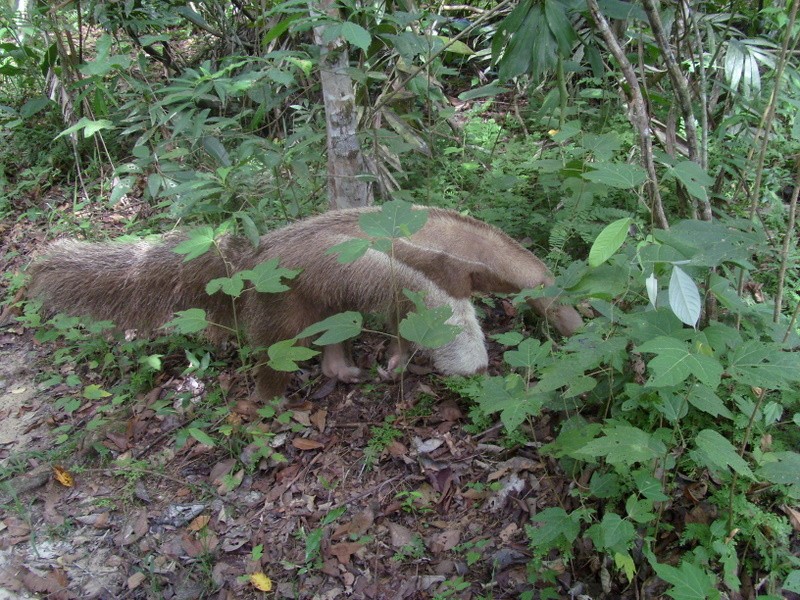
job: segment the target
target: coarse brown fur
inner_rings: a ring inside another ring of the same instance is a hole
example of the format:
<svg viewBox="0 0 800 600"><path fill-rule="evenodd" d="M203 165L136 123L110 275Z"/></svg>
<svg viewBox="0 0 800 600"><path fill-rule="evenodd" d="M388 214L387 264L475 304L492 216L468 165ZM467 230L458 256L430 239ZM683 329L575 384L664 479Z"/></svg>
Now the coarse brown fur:
<svg viewBox="0 0 800 600"><path fill-rule="evenodd" d="M113 320L120 328L155 329L171 319L175 312L195 307L206 309L208 320L233 329L239 323L253 347L266 347L279 340L293 338L306 327L335 313L352 310L402 316L413 307L398 290L405 288L425 292L428 306L450 305L455 316L449 321L462 327L462 334L447 347L430 352L436 367L446 373L468 374L486 368L487 359L482 336L468 297L474 292L512 292L553 283L545 264L498 229L448 210L430 209L426 226L409 238L395 241L393 264L385 254L372 250L353 263L341 264L326 250L353 237L366 237L358 225L359 215L376 208L336 210L298 222L263 236L257 248L239 238L223 237L218 248L188 262L172 250L183 237L170 235L160 242L114 243L88 243L66 240L54 243L33 267L29 296L43 299L46 310ZM220 292L208 296L204 288L211 279L229 276L278 256L282 267L303 270L291 283L289 291L277 294L246 292L235 302ZM554 324L560 333L570 335L582 322L572 307L556 305L548 299L532 301L532 306ZM328 347L322 362L325 373L351 382L359 375L341 346ZM266 398L282 393L289 377L265 367L257 375L259 396ZM403 344L396 346L389 366L398 366L403 361Z"/></svg>

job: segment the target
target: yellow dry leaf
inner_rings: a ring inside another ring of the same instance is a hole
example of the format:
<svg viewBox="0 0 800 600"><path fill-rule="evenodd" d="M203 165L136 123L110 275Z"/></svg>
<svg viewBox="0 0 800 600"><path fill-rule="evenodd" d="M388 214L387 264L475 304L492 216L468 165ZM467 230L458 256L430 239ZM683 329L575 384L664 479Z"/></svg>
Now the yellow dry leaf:
<svg viewBox="0 0 800 600"><path fill-rule="evenodd" d="M74 487L74 480L70 473L61 467L59 466L54 466L53 469L55 479L65 487Z"/></svg>
<svg viewBox="0 0 800 600"><path fill-rule="evenodd" d="M261 591L268 592L272 590L272 582L270 578L263 573L259 572L250 575L250 581L255 587Z"/></svg>
<svg viewBox="0 0 800 600"><path fill-rule="evenodd" d="M210 521L210 516L206 515L199 515L188 525L187 530L195 532L199 531L207 526Z"/></svg>

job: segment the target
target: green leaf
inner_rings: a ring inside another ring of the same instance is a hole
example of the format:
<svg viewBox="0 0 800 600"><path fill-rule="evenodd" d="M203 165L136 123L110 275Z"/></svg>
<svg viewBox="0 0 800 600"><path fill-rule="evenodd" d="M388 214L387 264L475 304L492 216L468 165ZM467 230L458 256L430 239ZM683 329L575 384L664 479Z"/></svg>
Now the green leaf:
<svg viewBox="0 0 800 600"><path fill-rule="evenodd" d="M664 455L666 449L661 441L650 434L638 428L626 425L613 425L604 428L605 436L590 441L578 451L571 453L573 457L582 460L595 460L599 457L604 457L609 464L616 465L630 465L640 462L645 462Z"/></svg>
<svg viewBox="0 0 800 600"><path fill-rule="evenodd" d="M98 385L92 384L93 385L86 386L83 391L83 397L90 400L96 400L111 396L111 394L103 389Z"/></svg>
<svg viewBox="0 0 800 600"><path fill-rule="evenodd" d="M215 237L213 228L206 226L195 230L189 233L187 239L181 242L173 248L173 252L185 255L183 262L187 262L204 254L215 244Z"/></svg>
<svg viewBox="0 0 800 600"><path fill-rule="evenodd" d="M639 346L638 351L644 353L653 353L658 355L648 363L648 367L652 374L647 383L648 387L664 387L677 385L685 380L689 375L693 375L714 390L719 384L723 370L722 366L716 358L701 354L696 354L689 351L686 343L674 338L665 336L660 336Z"/></svg>
<svg viewBox="0 0 800 600"><path fill-rule="evenodd" d="M729 365L727 371L734 379L745 385L770 389L791 389L796 382L800 380L800 354L793 352L783 352L778 345L765 343L755 340L750 340L734 349L729 356Z"/></svg>
<svg viewBox="0 0 800 600"><path fill-rule="evenodd" d="M562 546L570 547L577 538L580 531L580 519L576 513L569 514L563 509L559 507L551 507L541 511L531 517L531 521L540 525L536 527L528 527L527 531L533 547L545 549Z"/></svg>
<svg viewBox="0 0 800 600"><path fill-rule="evenodd" d="M533 390L528 390L523 379L518 375L513 373L503 377L485 377L481 382L481 391L478 400L482 410L487 414L500 413L501 420L508 431L512 432L529 416L535 416L540 413L544 397Z"/></svg>
<svg viewBox="0 0 800 600"><path fill-rule="evenodd" d="M696 408L715 417L721 416L729 419L733 419L734 415L725 405L723 401L716 395L712 389L705 385L696 382L690 390L688 398L689 403Z"/></svg>
<svg viewBox="0 0 800 600"><path fill-rule="evenodd" d="M730 467L739 474L752 480L756 479L752 472L744 459L740 457L734 446L729 441L716 431L708 429L699 432L695 440L696 445L702 452L708 462L719 469L726 470Z"/></svg>
<svg viewBox="0 0 800 600"><path fill-rule="evenodd" d="M700 317L702 304L698 288L692 279L681 269L674 264L669 286L669 299L670 307L677 317L684 323L690 326L695 327Z"/></svg>
<svg viewBox="0 0 800 600"><path fill-rule="evenodd" d="M222 290L225 294L237 299L242 293L244 286L244 281L241 273L235 273L231 278L226 277L213 279L206 284L206 293L210 295Z"/></svg>
<svg viewBox="0 0 800 600"><path fill-rule="evenodd" d="M492 97L509 91L504 86L500 85L496 80L487 85L465 91L458 95L459 100L466 101L472 100L485 97Z"/></svg>
<svg viewBox="0 0 800 600"><path fill-rule="evenodd" d="M370 241L362 238L355 238L333 246L326 251L326 254L338 254L337 261L342 264L353 262L360 258L370 249L371 245Z"/></svg>
<svg viewBox="0 0 800 600"><path fill-rule="evenodd" d="M91 120L83 116L79 121L72 126L64 130L55 137L55 140L63 136L69 135L83 129L84 137L88 138L98 131L105 129L113 129L113 123L106 119L96 120L98 121Z"/></svg>
<svg viewBox="0 0 800 600"><path fill-rule="evenodd" d="M195 427L189 427L187 430L189 435L197 441L202 444L206 446L212 447L216 446L215 440L208 435L207 433L200 429Z"/></svg>
<svg viewBox="0 0 800 600"><path fill-rule="evenodd" d="M710 574L691 562L685 561L678 568L663 564L654 563L653 566L656 573L661 579L673 586L666 593L676 600L718 600L720 595Z"/></svg>
<svg viewBox="0 0 800 600"><path fill-rule="evenodd" d="M350 311L337 314L316 323L308 327L296 336L300 339L312 336L324 331L327 332L314 341L314 345L326 345L338 343L357 336L361 333L363 321L362 315L357 312Z"/></svg>
<svg viewBox="0 0 800 600"><path fill-rule="evenodd" d="M715 182L700 165L688 159L677 164L669 170L684 185L688 193L696 198L704 201L708 198L706 188Z"/></svg>
<svg viewBox="0 0 800 600"><path fill-rule="evenodd" d="M162 367L162 363L161 359L163 355L159 354L153 354L140 357L138 362L143 365L151 369L156 371L160 371Z"/></svg>
<svg viewBox="0 0 800 600"><path fill-rule="evenodd" d="M608 260L623 244L627 236L629 227L632 221L632 218L623 218L611 223L604 228L597 237L590 250L588 262L590 266L596 267Z"/></svg>
<svg viewBox="0 0 800 600"><path fill-rule="evenodd" d="M587 165L593 169L583 174L584 179L597 183L601 183L619 189L631 189L643 184L646 179L646 173L643 168L638 165L623 163L592 163Z"/></svg>
<svg viewBox="0 0 800 600"><path fill-rule="evenodd" d="M635 530L632 524L615 513L607 512L600 523L590 528L595 534L592 539L599 550L609 550L621 553L626 553L627 549L631 547L635 534Z"/></svg>
<svg viewBox="0 0 800 600"><path fill-rule="evenodd" d="M176 317L162 326L162 328L175 328L179 333L186 334L190 334L198 332L209 326L209 322L206 319L206 314L203 309L193 308L183 311L176 311Z"/></svg>
<svg viewBox="0 0 800 600"><path fill-rule="evenodd" d="M504 353L504 359L510 366L529 369L533 369L543 357L548 355L552 347L552 342L548 340L543 345L537 340L529 338L521 342L516 350L511 350Z"/></svg>
<svg viewBox="0 0 800 600"><path fill-rule="evenodd" d="M307 360L318 354L318 351L305 347L295 345L298 340L294 339L283 340L272 345L268 348L267 353L269 357L268 366L277 371L291 372L300 369L296 362Z"/></svg>
<svg viewBox="0 0 800 600"><path fill-rule="evenodd" d="M414 208L411 204L398 200L394 200L383 205L380 211L362 213L359 218L359 224L362 230L368 235L381 238L391 238L408 237L422 228L427 221L428 211Z"/></svg>
<svg viewBox="0 0 800 600"><path fill-rule="evenodd" d="M800 486L800 454L789 451L767 453L762 457L763 463L758 471L758 475L771 482L776 484L785 485Z"/></svg>
<svg viewBox="0 0 800 600"><path fill-rule="evenodd" d="M795 569L789 573L786 579L783 584L784 590L800 594L800 569Z"/></svg>
<svg viewBox="0 0 800 600"><path fill-rule="evenodd" d="M263 293L276 293L285 291L291 289L280 280L285 279L294 279L302 270L292 270L284 268L278 266L279 258L274 258L258 264L252 270L245 270L238 273L242 278L251 281L256 291Z"/></svg>
<svg viewBox="0 0 800 600"><path fill-rule="evenodd" d="M460 327L445 323L452 315L451 306L445 305L431 309L417 307L416 312L411 312L401 322L399 326L399 332L402 337L425 348L433 349L441 347L453 341L461 331Z"/></svg>
<svg viewBox="0 0 800 600"><path fill-rule="evenodd" d="M437 35L435 38L442 41L445 45L450 44L445 50L445 52L468 56L470 55L474 55L475 53L467 44L459 40L451 43L451 38L441 35Z"/></svg>
<svg viewBox="0 0 800 600"><path fill-rule="evenodd" d="M508 346L516 346L520 344L525 338L522 333L515 331L511 331L498 334L494 334L489 336L499 343Z"/></svg>
<svg viewBox="0 0 800 600"><path fill-rule="evenodd" d="M355 23L349 22L342 23L340 35L350 44L361 48L364 52L368 51L372 38L369 32L361 26Z"/></svg>

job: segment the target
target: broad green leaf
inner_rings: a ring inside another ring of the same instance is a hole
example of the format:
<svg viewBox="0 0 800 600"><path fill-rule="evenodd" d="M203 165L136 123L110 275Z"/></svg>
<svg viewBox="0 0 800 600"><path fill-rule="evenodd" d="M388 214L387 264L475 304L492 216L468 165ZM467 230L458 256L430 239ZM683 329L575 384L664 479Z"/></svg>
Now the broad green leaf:
<svg viewBox="0 0 800 600"><path fill-rule="evenodd" d="M666 449L661 441L641 429L625 425L612 425L604 428L605 436L592 440L579 450L570 454L575 458L582 460L594 460L603 456L610 465L630 465L641 462L645 462L664 455Z"/></svg>
<svg viewBox="0 0 800 600"><path fill-rule="evenodd" d="M268 366L277 371L291 372L300 369L296 362L307 360L320 353L318 351L302 346L295 346L297 339L288 339L273 344L268 348L267 353L269 357Z"/></svg>
<svg viewBox="0 0 800 600"><path fill-rule="evenodd" d="M416 312L409 313L401 322L399 326L399 332L402 337L425 348L433 349L441 347L453 341L461 331L460 327L445 322L453 316L451 306L445 305L431 309L423 307L417 307Z"/></svg>
<svg viewBox="0 0 800 600"><path fill-rule="evenodd" d="M688 398L689 403L696 408L715 417L720 416L733 420L734 415L725 405L712 389L707 386L700 383L696 383L691 387Z"/></svg>
<svg viewBox="0 0 800 600"><path fill-rule="evenodd" d="M635 530L632 523L611 512L607 512L603 517L602 521L591 528L600 534L592 537L598 549L615 551L621 553L625 553L632 544L635 534Z"/></svg>
<svg viewBox="0 0 800 600"><path fill-rule="evenodd" d="M527 390L525 383L519 375L513 373L503 377L485 377L481 382L481 391L478 401L483 411L487 414L500 412L501 421L509 432L513 431L529 416L535 416L539 414L543 403L543 397L536 393L535 389Z"/></svg>
<svg viewBox="0 0 800 600"><path fill-rule="evenodd" d="M596 267L608 260L623 244L627 236L629 227L632 221L632 218L624 218L613 222L606 226L600 233L595 240L589 252L589 257L588 261L590 266Z"/></svg>
<svg viewBox="0 0 800 600"><path fill-rule="evenodd" d="M792 352L783 352L777 344L767 344L753 339L735 348L729 355L729 364L727 371L734 379L745 385L770 389L791 389L796 382L800 381L800 354Z"/></svg>
<svg viewBox="0 0 800 600"><path fill-rule="evenodd" d="M359 224L362 230L368 235L381 238L391 238L408 237L423 227L427 221L428 211L414 208L411 204L398 200L394 200L383 205L379 211L362 213L359 218Z"/></svg>
<svg viewBox="0 0 800 600"><path fill-rule="evenodd" d="M84 132L84 137L89 138L97 132L104 129L113 129L113 123L107 119L91 120L83 116L77 123L58 134L55 139L68 135L81 130Z"/></svg>
<svg viewBox="0 0 800 600"><path fill-rule="evenodd" d="M496 80L487 85L465 91L458 95L459 100L466 101L472 100L485 97L492 97L509 91L504 86L500 85Z"/></svg>
<svg viewBox="0 0 800 600"><path fill-rule="evenodd" d="M228 279L228 277L212 279L206 286L206 293L211 295L221 290L223 293L237 299L242 293L244 286L244 281L241 273L237 273Z"/></svg>
<svg viewBox="0 0 800 600"><path fill-rule="evenodd" d="M763 464L758 470L758 475L773 483L784 485L800 486L800 454L789 451L768 453L763 456Z"/></svg>
<svg viewBox="0 0 800 600"><path fill-rule="evenodd" d="M685 186L689 194L701 200L705 201L708 197L706 188L715 182L696 162L689 160L685 160L675 165L671 170L672 174Z"/></svg>
<svg viewBox="0 0 800 600"><path fill-rule="evenodd" d="M504 353L504 359L510 366L529 369L533 369L543 357L548 355L552 347L552 342L548 340L543 345L537 340L529 338L521 342L516 350L511 350Z"/></svg>
<svg viewBox="0 0 800 600"><path fill-rule="evenodd" d="M658 387L674 386L684 381L689 375L693 375L699 380L714 389L718 386L723 370L722 366L717 359L701 354L696 354L689 351L686 343L674 338L665 336L660 336L639 346L638 350L643 353L653 353L658 355L648 363L648 367L652 374L646 386Z"/></svg>
<svg viewBox="0 0 800 600"><path fill-rule="evenodd" d="M467 44L459 40L451 43L451 38L445 36L437 35L436 38L442 41L445 45L450 44L444 51L467 56L474 55L475 53Z"/></svg>
<svg viewBox="0 0 800 600"><path fill-rule="evenodd" d="M634 559L628 553L624 553L614 552L614 562L616 567L625 573L626 577L629 582L632 582L636 572Z"/></svg>
<svg viewBox="0 0 800 600"><path fill-rule="evenodd" d="M244 212L238 212L234 215L241 223L242 229L245 236L251 243L254 248L258 247L260 241L260 237L258 229L255 223L250 215Z"/></svg>
<svg viewBox="0 0 800 600"><path fill-rule="evenodd" d="M183 262L187 262L196 258L208 252L215 242L215 237L213 228L207 226L196 229L188 234L188 238L178 244L173 248L173 252L185 255Z"/></svg>
<svg viewBox="0 0 800 600"><path fill-rule="evenodd" d="M700 449L707 460L714 466L726 471L729 467L741 475L750 479L755 479L754 475L744 459L740 457L734 446L729 441L716 431L708 429L699 432L695 440L696 445Z"/></svg>
<svg viewBox="0 0 800 600"><path fill-rule="evenodd" d="M789 573L783 584L783 588L787 591L793 592L800 595L800 569L795 569Z"/></svg>
<svg viewBox="0 0 800 600"><path fill-rule="evenodd" d="M364 52L368 51L372 38L368 31L358 24L347 21L342 23L340 34L348 43L357 47L361 48Z"/></svg>
<svg viewBox="0 0 800 600"><path fill-rule="evenodd" d="M93 385L86 386L83 391L83 397L90 400L96 400L111 396L111 394L103 389L98 385L92 384Z"/></svg>
<svg viewBox="0 0 800 600"><path fill-rule="evenodd" d="M646 179L646 173L642 167L634 164L620 163L592 163L588 165L593 169L583 174L584 179L597 183L601 183L619 189L633 189L643 184Z"/></svg>
<svg viewBox="0 0 800 600"><path fill-rule="evenodd" d="M253 269L242 271L238 274L244 279L250 280L256 291L263 293L276 293L285 291L291 289L280 280L285 279L293 279L302 271L283 268L278 266L279 258L274 258L258 264Z"/></svg>
<svg viewBox="0 0 800 600"><path fill-rule="evenodd" d="M548 548L565 546L570 548L580 532L580 517L575 513L569 514L560 507L550 507L532 516L531 521L539 526L530 526L526 528L532 547Z"/></svg>
<svg viewBox="0 0 800 600"><path fill-rule="evenodd" d="M649 471L643 469L633 472L633 478L639 493L649 500L661 502L668 500L670 498L663 491L663 486L662 482L654 477Z"/></svg>
<svg viewBox="0 0 800 600"><path fill-rule="evenodd" d="M358 312L349 311L337 314L316 323L308 327L298 334L297 338L301 339L315 335L324 331L325 333L313 342L316 345L326 345L338 343L357 336L361 333L363 321L363 316Z"/></svg>
<svg viewBox="0 0 800 600"><path fill-rule="evenodd" d="M493 339L499 343L508 346L516 346L520 344L525 338L522 333L515 331L510 331L499 334L494 334L490 336Z"/></svg>
<svg viewBox="0 0 800 600"><path fill-rule="evenodd" d="M711 575L698 566L685 560L678 568L663 564L654 563L653 566L656 573L661 579L673 586L666 592L675 600L716 600L720 599L720 594Z"/></svg>
<svg viewBox="0 0 800 600"><path fill-rule="evenodd" d="M695 327L700 317L702 304L698 288L692 279L678 266L674 264L669 286L669 299L670 307L677 317L684 323L690 326Z"/></svg>
<svg viewBox="0 0 800 600"><path fill-rule="evenodd" d="M594 134L588 133L583 136L582 142L582 146L589 152L599 161L609 162L621 146L621 140L619 135L615 132L601 134Z"/></svg>
<svg viewBox="0 0 800 600"><path fill-rule="evenodd" d="M189 435L202 444L213 448L216 444L213 438L210 437L207 433L200 429L195 427L191 427L187 429Z"/></svg>
<svg viewBox="0 0 800 600"><path fill-rule="evenodd" d="M162 361L161 359L163 355L159 354L153 354L140 357L139 363L147 367L156 371L160 371L162 367Z"/></svg>
<svg viewBox="0 0 800 600"><path fill-rule="evenodd" d="M647 498L640 498L635 494L628 497L626 501L626 512L629 517L636 522L644 524L654 521L656 517L654 513L654 500Z"/></svg>
<svg viewBox="0 0 800 600"><path fill-rule="evenodd" d="M333 246L326 251L326 254L338 254L337 261L343 264L353 262L360 258L370 249L371 245L370 241L362 238L355 238Z"/></svg>
<svg viewBox="0 0 800 600"><path fill-rule="evenodd" d="M206 319L206 314L204 310L196 308L192 308L184 311L179 311L175 313L176 317L161 327L166 328L175 328L179 333L186 334L190 334L198 332L209 326L209 322Z"/></svg>

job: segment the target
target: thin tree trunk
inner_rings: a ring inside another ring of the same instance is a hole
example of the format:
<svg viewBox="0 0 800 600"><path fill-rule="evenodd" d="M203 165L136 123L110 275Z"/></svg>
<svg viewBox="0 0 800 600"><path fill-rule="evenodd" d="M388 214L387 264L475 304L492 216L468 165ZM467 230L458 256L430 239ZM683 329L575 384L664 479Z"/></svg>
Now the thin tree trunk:
<svg viewBox="0 0 800 600"><path fill-rule="evenodd" d="M652 133L650 127L650 120L638 80L631 64L601 11L596 0L587 0L587 4L594 20L610 51L619 64L625 78L630 88L630 97L631 109L629 113L629 119L638 132L642 159L648 178L646 187L651 208L656 224L663 229L668 229L669 225L663 207L653 155L652 142Z"/></svg>
<svg viewBox="0 0 800 600"><path fill-rule="evenodd" d="M370 205L373 201L373 188L370 177L365 177L369 172L357 135L358 120L353 83L346 70L350 64L346 45L340 38L326 44L323 40L324 25L314 28L315 41L320 47L320 77L326 117L328 164L328 195L331 208L344 208ZM315 5L332 18L339 19L333 0L324 0ZM314 11L314 4L309 7Z"/></svg>

